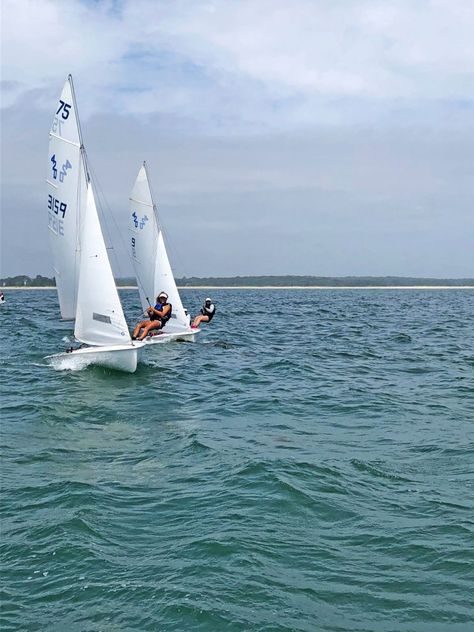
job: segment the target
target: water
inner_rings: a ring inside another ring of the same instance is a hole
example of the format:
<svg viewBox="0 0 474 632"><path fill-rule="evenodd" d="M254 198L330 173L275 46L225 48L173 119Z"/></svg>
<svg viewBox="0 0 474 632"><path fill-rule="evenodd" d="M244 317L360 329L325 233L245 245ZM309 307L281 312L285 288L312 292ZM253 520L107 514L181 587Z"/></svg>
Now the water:
<svg viewBox="0 0 474 632"><path fill-rule="evenodd" d="M162 345L132 376L96 367L77 372L53 371L42 358L63 348L69 325L58 322L56 294L51 291L6 292L8 304L1 307L2 465L2 630L95 631L151 630L178 631L472 631L474 496L474 291L346 291L223 290L211 292L219 312L196 343ZM136 292L121 292L129 320L138 318ZM190 289L183 293L186 304L195 312L205 293Z"/></svg>

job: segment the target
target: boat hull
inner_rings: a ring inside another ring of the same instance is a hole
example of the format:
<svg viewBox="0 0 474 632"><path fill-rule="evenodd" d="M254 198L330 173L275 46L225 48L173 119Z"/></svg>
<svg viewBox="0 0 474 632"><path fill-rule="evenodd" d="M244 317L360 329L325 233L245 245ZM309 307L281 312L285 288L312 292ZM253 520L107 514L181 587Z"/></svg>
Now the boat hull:
<svg viewBox="0 0 474 632"><path fill-rule="evenodd" d="M112 345L100 347L86 347L77 349L70 352L62 353L47 357L53 367L58 370L80 370L92 365L104 367L124 372L133 373L136 371L138 358L138 349L144 345L135 343L134 345Z"/></svg>
<svg viewBox="0 0 474 632"><path fill-rule="evenodd" d="M170 332L163 331L159 333L152 336L146 338L142 341L144 348L158 344L162 344L167 343L174 341L183 341L194 342L196 334L201 331L198 329L188 329L190 330L178 331L168 331Z"/></svg>

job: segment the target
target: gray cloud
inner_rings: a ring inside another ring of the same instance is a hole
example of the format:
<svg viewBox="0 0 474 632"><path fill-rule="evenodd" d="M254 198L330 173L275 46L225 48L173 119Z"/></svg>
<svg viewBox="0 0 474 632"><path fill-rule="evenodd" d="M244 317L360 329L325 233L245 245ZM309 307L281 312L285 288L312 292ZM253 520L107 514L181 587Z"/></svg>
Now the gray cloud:
<svg viewBox="0 0 474 632"><path fill-rule="evenodd" d="M415 116L421 105L426 118L438 116L440 100L454 105L474 100L473 68L474 64L474 5L460 0L403 0L390 4L375 0L361 0L344 2L299 0L289 3L282 0L232 1L175 1L125 0L119 3L72 0L65 5L54 0L4 0L2 44L3 79L11 83L4 105L9 107L34 89L40 90L36 104L49 109L60 87L58 79L71 72L87 92L81 115L111 111L133 115L168 114L192 120L207 128L252 131L256 128L303 128L329 123L366 122L365 111L378 118L389 112Z"/></svg>

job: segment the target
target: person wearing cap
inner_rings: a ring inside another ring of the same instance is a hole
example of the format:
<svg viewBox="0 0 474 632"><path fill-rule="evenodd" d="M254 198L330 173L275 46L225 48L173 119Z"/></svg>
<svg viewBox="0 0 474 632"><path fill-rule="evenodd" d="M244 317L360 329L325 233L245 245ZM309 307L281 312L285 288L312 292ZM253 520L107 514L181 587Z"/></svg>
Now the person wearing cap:
<svg viewBox="0 0 474 632"><path fill-rule="evenodd" d="M157 301L154 307L150 306L147 311L150 320L145 320L138 323L135 328L132 337L133 340L137 339L142 340L153 330L163 328L171 317L172 311L172 305L168 301L168 296L165 292L161 292L157 297ZM142 333L139 332L143 329Z"/></svg>
<svg viewBox="0 0 474 632"><path fill-rule="evenodd" d="M200 311L200 314L196 316L191 327L192 329L198 328L201 322L210 323L215 314L216 310L215 306L212 301L209 297L205 299L203 306Z"/></svg>

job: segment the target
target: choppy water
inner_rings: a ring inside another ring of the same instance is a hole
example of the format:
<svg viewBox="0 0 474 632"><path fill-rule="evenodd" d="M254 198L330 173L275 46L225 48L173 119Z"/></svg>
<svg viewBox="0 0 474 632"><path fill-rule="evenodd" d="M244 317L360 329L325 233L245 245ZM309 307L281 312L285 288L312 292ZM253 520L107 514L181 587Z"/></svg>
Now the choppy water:
<svg viewBox="0 0 474 632"><path fill-rule="evenodd" d="M95 367L78 372L53 371L42 358L61 349L70 326L57 320L57 297L53 291L9 292L1 309L2 511L2 630L95 631L149 630L178 631L456 631L473 630L474 558L474 291L349 291L213 290L219 314L196 343L163 345L133 376ZM131 321L138 317L135 291L121 293ZM185 302L194 312L203 298L203 291L184 291Z"/></svg>

